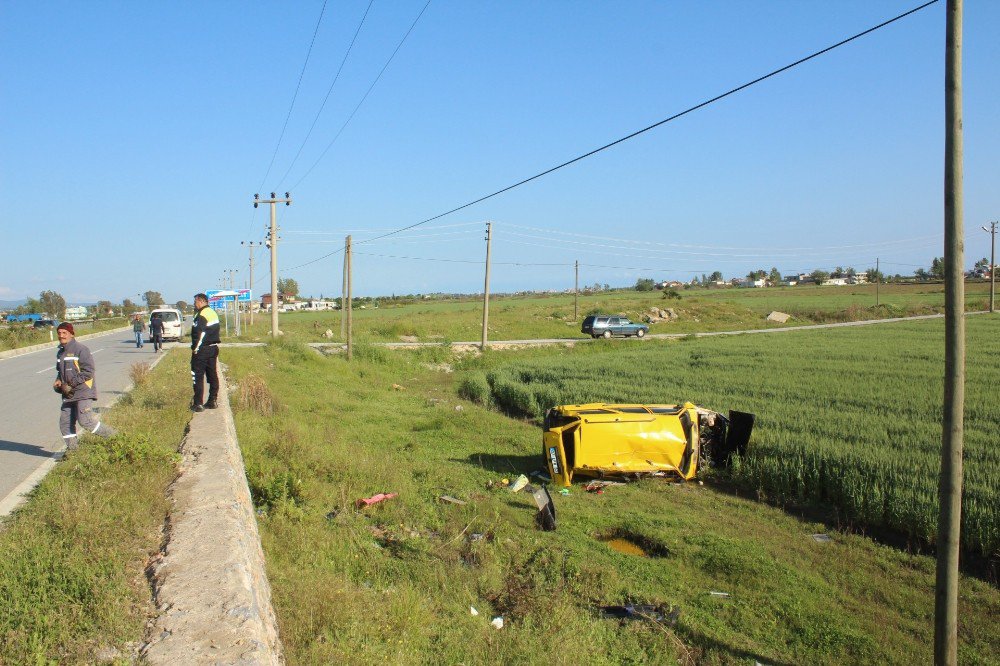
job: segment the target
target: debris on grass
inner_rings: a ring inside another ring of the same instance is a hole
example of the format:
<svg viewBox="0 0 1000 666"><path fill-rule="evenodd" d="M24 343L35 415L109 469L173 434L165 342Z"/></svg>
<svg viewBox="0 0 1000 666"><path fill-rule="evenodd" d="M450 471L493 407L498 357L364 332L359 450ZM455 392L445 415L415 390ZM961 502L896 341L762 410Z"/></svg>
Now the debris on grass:
<svg viewBox="0 0 1000 666"><path fill-rule="evenodd" d="M478 610L474 607L470 605L470 614L473 616L478 616L479 614Z"/></svg>
<svg viewBox="0 0 1000 666"><path fill-rule="evenodd" d="M392 389L398 391L405 390L405 387L399 384L395 383L392 384Z"/></svg>
<svg viewBox="0 0 1000 666"><path fill-rule="evenodd" d="M598 609L602 617L608 619L631 620L643 620L660 624L664 624L672 627L676 626L680 612L680 606L673 606L665 607L661 605L641 604L628 604L621 606L602 606Z"/></svg>
<svg viewBox="0 0 1000 666"><path fill-rule="evenodd" d="M363 508L390 499L395 498L399 493L380 493L368 498L359 498L355 504L358 508Z"/></svg>
<svg viewBox="0 0 1000 666"><path fill-rule="evenodd" d="M827 534L820 533L811 535L811 538L815 541L819 543L828 543L833 541L832 537Z"/></svg>
<svg viewBox="0 0 1000 666"><path fill-rule="evenodd" d="M567 496L570 495L570 490L567 488L564 488L560 489L559 494L563 496Z"/></svg>
<svg viewBox="0 0 1000 666"><path fill-rule="evenodd" d="M551 478L548 473L543 470L536 470L532 472L531 471L530 476L544 482L550 482Z"/></svg>
<svg viewBox="0 0 1000 666"><path fill-rule="evenodd" d="M466 505L468 502L461 500L449 495L443 495L438 498L443 502L459 505Z"/></svg>
<svg viewBox="0 0 1000 666"><path fill-rule="evenodd" d="M504 625L504 620L502 616L497 616L492 619L491 624L493 626L497 629L502 629Z"/></svg>
<svg viewBox="0 0 1000 666"><path fill-rule="evenodd" d="M538 488L529 485L528 488L539 510L536 516L536 522L540 528L546 531L553 531L556 529L555 508L548 490L545 486Z"/></svg>
<svg viewBox="0 0 1000 666"><path fill-rule="evenodd" d="M726 592L718 591L709 591L709 595L713 597L724 598L729 598L730 594Z"/></svg>
<svg viewBox="0 0 1000 666"><path fill-rule="evenodd" d="M592 480L583 488L587 492L597 492L598 494L602 494L603 489L610 486L626 485L625 483L612 481L600 480Z"/></svg>
<svg viewBox="0 0 1000 666"><path fill-rule="evenodd" d="M528 484L528 480L527 475L521 474L514 482L510 487L511 492L517 493L524 488Z"/></svg>

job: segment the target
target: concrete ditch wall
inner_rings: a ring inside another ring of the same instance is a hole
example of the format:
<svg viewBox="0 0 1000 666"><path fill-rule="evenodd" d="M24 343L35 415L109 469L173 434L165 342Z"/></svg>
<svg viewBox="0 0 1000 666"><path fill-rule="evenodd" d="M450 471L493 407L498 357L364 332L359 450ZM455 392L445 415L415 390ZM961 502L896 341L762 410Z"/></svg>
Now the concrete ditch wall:
<svg viewBox="0 0 1000 666"><path fill-rule="evenodd" d="M141 655L150 664L284 664L283 656L252 503L228 399L226 381L220 371L219 409L194 414L189 431L182 445L181 474L170 489L173 505L160 558L151 565L150 575L159 614L151 626Z"/></svg>

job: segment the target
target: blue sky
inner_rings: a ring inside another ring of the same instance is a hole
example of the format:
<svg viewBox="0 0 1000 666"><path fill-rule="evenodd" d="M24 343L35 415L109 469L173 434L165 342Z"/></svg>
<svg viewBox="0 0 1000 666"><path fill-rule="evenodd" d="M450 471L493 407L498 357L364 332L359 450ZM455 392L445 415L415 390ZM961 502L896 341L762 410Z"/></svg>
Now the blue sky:
<svg viewBox="0 0 1000 666"><path fill-rule="evenodd" d="M247 252L239 242L264 239L267 210L252 210L252 194L291 189L295 204L278 210L281 233L279 275L296 278L305 294L339 294L342 255L307 263L338 249L347 233L354 235L356 294L482 291L485 220L494 221L492 291L572 288L574 260L581 261L580 283L633 284L637 278L683 279L720 269L727 277L775 265L784 273L847 265L864 270L879 256L887 273L910 273L943 253L943 76L945 7L943 1L804 65L517 189L394 237L365 244L364 239L430 218L635 131L910 9L917 2L461 2L432 0L352 120L346 122L427 1L374 0L321 115L319 109L369 2L352 0L327 4L291 114L289 110L323 3L212 2L3 2L0 6L0 91L4 101L0 140L0 179L3 189L0 301L56 289L71 301L120 300L153 288L172 302L217 286L226 269L236 269L239 286L248 278ZM965 3L964 106L966 263L989 255L989 236L978 227L1000 216L996 155L1000 154L1000 3ZM260 251L255 268L255 293L268 291L267 259Z"/></svg>

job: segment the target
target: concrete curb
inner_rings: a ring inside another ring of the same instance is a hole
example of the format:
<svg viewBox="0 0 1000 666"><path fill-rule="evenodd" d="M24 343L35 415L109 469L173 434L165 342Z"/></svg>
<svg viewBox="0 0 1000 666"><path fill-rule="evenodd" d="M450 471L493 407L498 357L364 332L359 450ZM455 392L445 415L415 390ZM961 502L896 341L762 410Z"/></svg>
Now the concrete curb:
<svg viewBox="0 0 1000 666"><path fill-rule="evenodd" d="M194 414L182 447L181 473L169 491L173 504L159 561L151 565L151 579L159 615L148 633L142 657L151 664L284 664L252 502L228 398L226 380L220 371L219 409Z"/></svg>
<svg viewBox="0 0 1000 666"><path fill-rule="evenodd" d="M55 348L59 344L58 340L0 352L0 360L11 358L27 354L48 348ZM78 336L75 338L81 341L100 336L118 332L131 331L131 326L114 329L109 329L104 331Z"/></svg>

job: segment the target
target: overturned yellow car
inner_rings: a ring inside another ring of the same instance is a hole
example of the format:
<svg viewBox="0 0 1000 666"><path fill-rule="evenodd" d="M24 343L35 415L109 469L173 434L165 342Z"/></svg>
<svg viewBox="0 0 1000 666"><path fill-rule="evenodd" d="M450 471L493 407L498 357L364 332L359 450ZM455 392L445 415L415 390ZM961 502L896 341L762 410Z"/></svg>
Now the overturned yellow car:
<svg viewBox="0 0 1000 666"><path fill-rule="evenodd" d="M543 456L554 484L569 486L575 475L594 477L640 477L646 475L675 476L685 480L693 478L703 466L726 466L734 453L745 454L755 418L753 414L731 411L728 416L687 403L680 405L654 404L649 405L590 403L552 407L546 414L543 427Z"/></svg>

